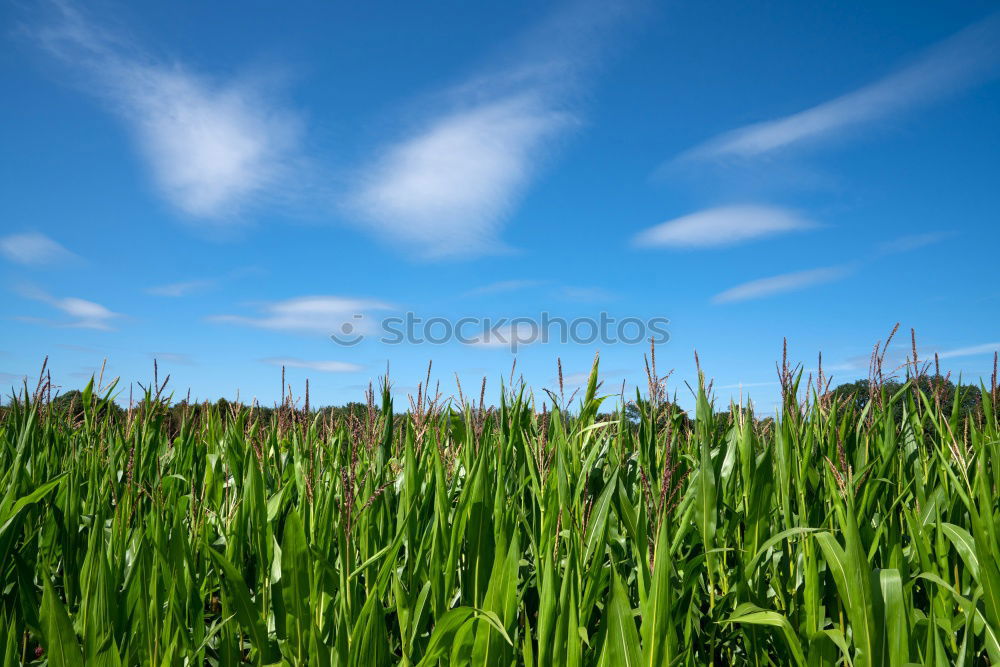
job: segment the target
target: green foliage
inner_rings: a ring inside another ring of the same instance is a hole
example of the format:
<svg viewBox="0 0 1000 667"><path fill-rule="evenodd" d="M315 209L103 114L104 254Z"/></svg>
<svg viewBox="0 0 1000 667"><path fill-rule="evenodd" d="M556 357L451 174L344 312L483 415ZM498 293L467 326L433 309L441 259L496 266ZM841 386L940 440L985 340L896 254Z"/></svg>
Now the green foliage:
<svg viewBox="0 0 1000 667"><path fill-rule="evenodd" d="M227 403L189 407L147 391L138 407L122 411L92 385L60 402L14 400L0 419L0 632L4 664L115 665L560 665L971 665L1000 663L1000 531L997 527L1000 439L993 392L921 382L876 387L880 400L870 400L868 383L822 396L795 396L798 378L788 380L782 409L776 418L758 422L747 407L717 413L700 377L695 415L684 414L657 393L604 414L595 373L581 402L539 413L523 387L507 388L498 410L440 406L419 398L407 415L394 415L390 394L337 411L259 410Z"/></svg>

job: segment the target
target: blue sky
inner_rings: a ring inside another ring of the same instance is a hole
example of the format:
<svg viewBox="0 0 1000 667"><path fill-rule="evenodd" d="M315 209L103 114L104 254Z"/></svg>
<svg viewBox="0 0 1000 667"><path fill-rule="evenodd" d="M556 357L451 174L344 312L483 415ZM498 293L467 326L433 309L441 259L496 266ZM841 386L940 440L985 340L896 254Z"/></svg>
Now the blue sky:
<svg viewBox="0 0 1000 667"><path fill-rule="evenodd" d="M486 375L493 390L512 367L511 349L481 341L388 345L376 337L379 320L406 312L455 320L462 317L669 318L670 340L657 349L660 370L676 369L671 384L685 404L696 349L723 402L743 389L766 413L778 394L774 366L787 335L791 359L815 369L818 351L835 383L865 377L871 348L899 321L903 328L888 358L903 364L916 328L919 354L968 379L989 377L1000 338L1000 290L996 276L1000 180L1000 17L992 3L620 3L415 3L304 3L276 10L269 3L57 3L2 5L0 263L2 282L0 379L7 388L36 373L45 355L62 390L78 387L107 360L106 376L146 382L155 357L177 394L276 401L283 364L297 393L309 377L314 405L352 401L389 363L399 396L414 390L431 358L444 396L454 393L456 372L467 392ZM555 386L557 356L570 386L578 383L599 350L608 392L643 382L643 345L549 343L520 346L516 369L534 389ZM369 336L356 346L339 346L328 337L347 322Z"/></svg>

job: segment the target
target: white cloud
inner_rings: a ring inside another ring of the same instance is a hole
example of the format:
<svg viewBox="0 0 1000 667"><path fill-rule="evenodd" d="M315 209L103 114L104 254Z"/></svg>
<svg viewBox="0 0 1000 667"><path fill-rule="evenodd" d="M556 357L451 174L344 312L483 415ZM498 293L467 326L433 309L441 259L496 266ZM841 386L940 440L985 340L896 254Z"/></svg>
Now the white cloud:
<svg viewBox="0 0 1000 667"><path fill-rule="evenodd" d="M651 247L699 248L732 245L764 237L816 228L817 224L792 211L774 206L752 205L735 205L708 209L674 219L645 230L637 235L633 242L636 246Z"/></svg>
<svg viewBox="0 0 1000 667"><path fill-rule="evenodd" d="M827 267L791 273L750 281L726 290L718 294L712 299L713 303L729 303L757 299L788 292L797 291L815 285L832 282L843 278L850 274L850 270L846 267Z"/></svg>
<svg viewBox="0 0 1000 667"><path fill-rule="evenodd" d="M943 359L992 354L1000 350L1000 342L993 342L978 345L944 351L937 354L938 358Z"/></svg>
<svg viewBox="0 0 1000 667"><path fill-rule="evenodd" d="M952 235L946 232L930 232L927 233L903 236L884 243L880 244L879 249L882 254L893 254L909 252L927 246L934 245Z"/></svg>
<svg viewBox="0 0 1000 667"><path fill-rule="evenodd" d="M363 370L363 366L347 362L337 361L305 360L293 358L268 358L260 360L263 363L276 366L282 366L290 368L301 368L318 371L336 373L348 373Z"/></svg>
<svg viewBox="0 0 1000 667"><path fill-rule="evenodd" d="M617 295L611 291L600 287L590 287L564 286L558 289L556 293L558 297L569 301L584 302L597 302L610 301L616 299Z"/></svg>
<svg viewBox="0 0 1000 667"><path fill-rule="evenodd" d="M587 384L589 381L590 373L588 370L583 372L569 373L564 375L563 382L565 386L575 387ZM549 379L553 383L558 383L559 377Z"/></svg>
<svg viewBox="0 0 1000 667"><path fill-rule="evenodd" d="M859 370L867 367L870 362L870 356L866 357L862 356L856 356L839 363L829 364L824 363L823 370L826 372L830 371L834 372Z"/></svg>
<svg viewBox="0 0 1000 667"><path fill-rule="evenodd" d="M965 29L936 45L911 64L866 86L808 109L777 119L753 124L727 132L685 153L682 157L697 159L736 158L753 158L808 142L813 142L895 113L901 113L977 83L995 74L1000 50L996 47L1000 40L1000 14L996 14Z"/></svg>
<svg viewBox="0 0 1000 667"><path fill-rule="evenodd" d="M501 62L439 95L430 113L416 123L416 129L384 147L362 171L348 202L353 215L387 241L405 246L426 258L463 257L509 251L500 239L501 226L520 200L559 137L576 124L577 91L583 71L600 57L603 40L627 10L625 3L573 2L568 9L539 24L520 38L507 41Z"/></svg>
<svg viewBox="0 0 1000 667"><path fill-rule="evenodd" d="M89 75L88 88L107 101L128 125L162 195L179 210L193 217L221 220L231 219L247 207L279 195L293 183L291 174L297 161L303 126L297 114L275 103L275 94L261 82L249 79L221 81L192 72L180 64L159 62L108 31L100 29L69 4L58 3L58 17L34 32L37 38L51 53Z"/></svg>
<svg viewBox="0 0 1000 667"><path fill-rule="evenodd" d="M74 254L58 243L46 236L36 232L30 232L0 237L0 253L9 260L22 264L31 265L50 264L72 260L76 258Z"/></svg>
<svg viewBox="0 0 1000 667"><path fill-rule="evenodd" d="M509 348L515 352L519 346L541 342L545 333L538 324L534 322L521 321L510 324L498 326L468 340L467 344L479 347L502 348Z"/></svg>
<svg viewBox="0 0 1000 667"><path fill-rule="evenodd" d="M87 300L74 297L66 297L52 300L51 304L69 315L85 320L90 320L101 321L115 316L115 313L98 303Z"/></svg>
<svg viewBox="0 0 1000 667"><path fill-rule="evenodd" d="M70 320L53 320L25 317L17 318L21 320L50 326L74 328L84 328L102 330L112 330L111 321L123 316L98 303L77 297L54 297L43 291L31 287L21 288L20 292L24 297L45 303L69 316Z"/></svg>
<svg viewBox="0 0 1000 667"><path fill-rule="evenodd" d="M268 98L251 84L225 84L219 86L182 71L148 69L124 74L135 77L125 94L134 128L160 188L171 203L190 215L213 218L236 214L242 207L286 182L292 154L297 150L300 132L299 120L288 111L270 108Z"/></svg>
<svg viewBox="0 0 1000 667"><path fill-rule="evenodd" d="M570 123L570 116L553 108L539 95L529 93L492 101L437 118L421 132L389 148L365 174L352 203L357 212L382 235L396 242L414 245L427 258L490 253L504 248L498 237L500 222L511 209L528 183L547 143Z"/></svg>
<svg viewBox="0 0 1000 667"><path fill-rule="evenodd" d="M181 297L194 292L209 288L214 284L214 281L206 280L192 280L150 287L146 289L147 293L152 295L168 297Z"/></svg>
<svg viewBox="0 0 1000 667"><path fill-rule="evenodd" d="M585 371L569 373L564 374L563 381L565 387L584 387L589 381L591 371ZM612 379L619 379L625 376L628 371L624 369L599 369L598 383ZM558 377L553 377L548 381L553 384L558 384Z"/></svg>
<svg viewBox="0 0 1000 667"><path fill-rule="evenodd" d="M0 372L0 382L8 386L15 384L22 384L27 382L27 375L7 372Z"/></svg>
<svg viewBox="0 0 1000 667"><path fill-rule="evenodd" d="M264 329L304 333L320 333L327 334L340 333L356 335L371 330L375 323L365 315L367 311L388 309L388 305L378 301L321 295L300 297L259 305L260 315L253 317L226 314L209 317L210 321L241 325ZM351 331L345 331L344 326L349 326Z"/></svg>
<svg viewBox="0 0 1000 667"><path fill-rule="evenodd" d="M505 293L527 289L541 285L544 281L532 280L508 280L491 283L465 292L463 296L480 296L494 294Z"/></svg>
<svg viewBox="0 0 1000 667"><path fill-rule="evenodd" d="M751 382L722 385L717 386L716 389L720 390L743 389L776 386L781 384L775 381L762 381L758 382Z"/></svg>
<svg viewBox="0 0 1000 667"><path fill-rule="evenodd" d="M156 353L150 353L149 356L158 362L166 362L184 366L195 366L197 364L194 358L188 354L168 352L158 352Z"/></svg>
<svg viewBox="0 0 1000 667"><path fill-rule="evenodd" d="M57 343L56 346L62 349L78 352L82 352L90 354L103 354L102 350L93 347L74 344L67 344Z"/></svg>

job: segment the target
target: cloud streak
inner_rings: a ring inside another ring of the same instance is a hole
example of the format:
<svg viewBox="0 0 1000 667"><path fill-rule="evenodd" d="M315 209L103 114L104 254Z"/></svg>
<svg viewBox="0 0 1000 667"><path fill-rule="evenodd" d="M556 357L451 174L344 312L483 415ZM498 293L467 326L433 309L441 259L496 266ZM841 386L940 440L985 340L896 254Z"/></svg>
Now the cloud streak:
<svg viewBox="0 0 1000 667"><path fill-rule="evenodd" d="M793 211L773 206L753 205L737 205L713 208L686 215L660 224L645 230L634 237L633 245L640 247L703 248L734 245L762 238L791 232L815 229L818 225Z"/></svg>
<svg viewBox="0 0 1000 667"><path fill-rule="evenodd" d="M545 283L544 281L534 280L506 280L492 283L463 292L463 296L469 297L508 293L537 287Z"/></svg>
<svg viewBox="0 0 1000 667"><path fill-rule="evenodd" d="M210 280L191 280L150 287L146 289L146 293L157 296L177 298L212 287L215 283Z"/></svg>
<svg viewBox="0 0 1000 667"><path fill-rule="evenodd" d="M57 327L94 329L99 330L112 330L111 322L123 316L98 303L77 297L55 297L41 290L29 287L20 290L23 297L47 304L70 318L68 321L23 317L17 318L23 321Z"/></svg>
<svg viewBox="0 0 1000 667"><path fill-rule="evenodd" d="M540 342L542 331L536 323L522 322L498 326L462 343L475 347L492 348L505 348L509 349Z"/></svg>
<svg viewBox="0 0 1000 667"><path fill-rule="evenodd" d="M944 359L964 357L992 354L1000 350L1000 342L992 342L983 344L942 351L937 354L939 359Z"/></svg>
<svg viewBox="0 0 1000 667"><path fill-rule="evenodd" d="M759 299L785 293L802 290L812 286L833 282L845 278L852 272L848 267L839 267L835 266L808 270L790 273L749 281L726 290L714 296L712 302L718 304L739 302Z"/></svg>
<svg viewBox="0 0 1000 667"><path fill-rule="evenodd" d="M336 373L349 373L363 370L363 366L347 362L326 360L305 360L294 358L267 358L260 361L269 365L286 367L291 368L299 368L323 372Z"/></svg>
<svg viewBox="0 0 1000 667"><path fill-rule="evenodd" d="M0 372L0 382L8 386L16 384L22 384L27 382L27 374L21 374L5 372Z"/></svg>
<svg viewBox="0 0 1000 667"><path fill-rule="evenodd" d="M878 251L882 254L896 254L909 252L928 246L935 245L953 235L953 233L945 232L927 232L929 233L916 234L903 236L883 243L878 246Z"/></svg>
<svg viewBox="0 0 1000 667"><path fill-rule="evenodd" d="M532 176L538 155L544 144L568 125L571 116L550 107L534 92L498 100L436 119L424 130L389 148L367 172L359 191L354 195L353 206L379 234L397 241L416 245L423 256L431 258L487 253L503 249L498 242L499 222L512 208Z"/></svg>
<svg viewBox="0 0 1000 667"><path fill-rule="evenodd" d="M617 295L610 290L600 287L562 286L555 291L555 297L565 300L576 302L587 303L611 301L616 299Z"/></svg>
<svg viewBox="0 0 1000 667"><path fill-rule="evenodd" d="M760 381L758 382L753 382L737 383L717 386L716 389L722 390L743 389L777 386L781 384L775 381Z"/></svg>
<svg viewBox="0 0 1000 667"><path fill-rule="evenodd" d="M194 358L190 355L182 353L168 352L159 352L155 353L150 353L148 356L158 362L166 362L184 366L196 366L197 364Z"/></svg>
<svg viewBox="0 0 1000 667"><path fill-rule="evenodd" d="M299 114L276 103L274 92L258 79L218 80L192 71L182 64L156 61L141 49L124 42L119 35L99 28L69 3L56 3L56 17L33 31L37 41L50 53L88 76L87 89L97 94L126 122L162 196L178 210L194 218L230 222L248 208L279 196L292 184L299 156L303 127Z"/></svg>
<svg viewBox="0 0 1000 667"><path fill-rule="evenodd" d="M347 205L354 217L384 239L413 249L423 258L467 257L508 251L500 239L502 224L518 204L558 139L578 123L571 92L578 86L582 72L616 13L597 3L577 3L571 11L541 25L510 47L514 55L498 68L473 77L440 96L437 107L414 131L379 149L374 160L363 169Z"/></svg>
<svg viewBox="0 0 1000 667"><path fill-rule="evenodd" d="M367 311L389 309L388 305L374 300L358 299L335 296L320 295L299 297L258 305L259 315L255 316L224 314L210 317L209 321L277 331L313 334L328 334L339 333L362 334L374 323L364 315ZM351 326L351 332L344 331L344 326Z"/></svg>
<svg viewBox="0 0 1000 667"><path fill-rule="evenodd" d="M564 374L563 385L570 387L584 387L589 381L590 375L590 371L583 371ZM599 373L598 383L602 383L607 380L616 379L620 379L626 375L628 369L601 369ZM553 384L558 384L559 380L558 376L550 378L549 382Z"/></svg>
<svg viewBox="0 0 1000 667"><path fill-rule="evenodd" d="M810 108L778 119L753 124L727 132L682 154L681 159L703 160L753 158L829 138L855 127L926 104L995 76L1000 55L1000 14L994 14L935 45L910 65L861 88Z"/></svg>
<svg viewBox="0 0 1000 667"><path fill-rule="evenodd" d="M0 254L11 261L25 265L42 265L70 261L78 258L74 254L57 242L42 234L34 232L28 232L0 237Z"/></svg>

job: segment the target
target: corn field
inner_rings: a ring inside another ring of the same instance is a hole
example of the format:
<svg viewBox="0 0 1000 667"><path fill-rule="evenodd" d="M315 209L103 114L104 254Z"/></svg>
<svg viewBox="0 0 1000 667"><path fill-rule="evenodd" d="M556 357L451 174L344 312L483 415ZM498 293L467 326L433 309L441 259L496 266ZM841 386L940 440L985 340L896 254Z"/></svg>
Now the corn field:
<svg viewBox="0 0 1000 667"><path fill-rule="evenodd" d="M210 407L175 424L165 418L170 399L158 385L118 418L111 408L117 390L92 381L73 410L53 410L43 391L25 391L6 406L0 427L0 649L6 665L390 665L891 665L984 665L1000 663L1000 543L997 492L1000 482L1000 443L995 388L982 386L981 413L969 419L913 378L920 374L915 361L899 391L886 390L876 354L870 402L832 401L822 381L807 380L800 368L779 367L783 399L774 420L758 420L747 406L731 405L719 413L703 376L692 389L697 405L690 418L669 400L663 379L648 362L649 387L633 397L603 396L596 363L581 397L566 398L559 390L534 398L522 383L505 381L495 408L465 396L444 402L423 383L404 414L396 413L387 380L369 396L367 409L335 421L289 403L266 415L251 406Z"/></svg>

